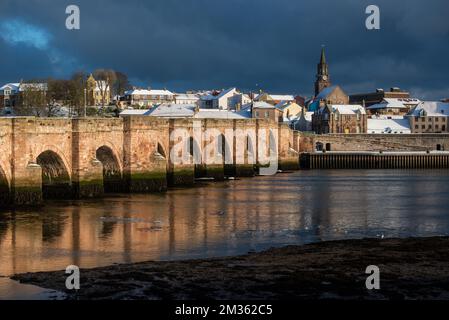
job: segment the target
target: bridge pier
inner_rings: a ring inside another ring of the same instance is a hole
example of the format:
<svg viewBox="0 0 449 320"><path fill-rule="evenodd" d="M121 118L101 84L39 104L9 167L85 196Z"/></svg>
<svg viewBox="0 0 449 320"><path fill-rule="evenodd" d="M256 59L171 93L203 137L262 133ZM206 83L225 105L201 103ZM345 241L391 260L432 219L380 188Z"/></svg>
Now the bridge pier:
<svg viewBox="0 0 449 320"><path fill-rule="evenodd" d="M167 163L165 158L161 154L155 153L150 158L152 168L151 170L147 168L145 169L142 168L133 170L128 177L129 192L140 193L160 192L167 190Z"/></svg>
<svg viewBox="0 0 449 320"><path fill-rule="evenodd" d="M14 205L25 206L31 206L40 205L43 203L42 180L42 168L37 164L31 163L25 169L16 169L16 176L15 183L13 187L13 192L12 198Z"/></svg>
<svg viewBox="0 0 449 320"><path fill-rule="evenodd" d="M255 165L251 164L236 164L235 167L235 176L238 177L251 177L255 176Z"/></svg>
<svg viewBox="0 0 449 320"><path fill-rule="evenodd" d="M73 192L73 197L78 199L87 198L92 198L99 197L103 196L104 192L103 169L101 162L96 159L92 159L90 163L83 168L83 170L77 170L73 175L72 188Z"/></svg>
<svg viewBox="0 0 449 320"><path fill-rule="evenodd" d="M192 162L192 164L171 164L170 169L167 175L168 183L169 186L186 186L193 185L195 181L195 166Z"/></svg>
<svg viewBox="0 0 449 320"><path fill-rule="evenodd" d="M223 181L225 178L225 174L224 165L222 164L208 164L204 166L205 168L206 177L211 178L212 178L217 181Z"/></svg>

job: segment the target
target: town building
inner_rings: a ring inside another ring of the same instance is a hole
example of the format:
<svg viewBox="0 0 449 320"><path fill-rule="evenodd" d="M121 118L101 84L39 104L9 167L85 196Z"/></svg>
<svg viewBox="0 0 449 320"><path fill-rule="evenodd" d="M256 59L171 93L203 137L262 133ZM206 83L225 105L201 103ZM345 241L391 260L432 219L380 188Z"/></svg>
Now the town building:
<svg viewBox="0 0 449 320"><path fill-rule="evenodd" d="M309 132L313 131L312 122L312 117L314 113L314 112L305 111L304 107L298 119L292 122L291 127L294 131L295 130L303 132Z"/></svg>
<svg viewBox="0 0 449 320"><path fill-rule="evenodd" d="M266 93L260 93L260 94L256 96L254 100L258 102L266 102L273 105L276 105L282 102L296 102L296 97L292 95L278 95Z"/></svg>
<svg viewBox="0 0 449 320"><path fill-rule="evenodd" d="M253 103L252 104L252 117L258 119L270 119L271 121L278 122L283 122L284 116L283 109L263 101L258 101Z"/></svg>
<svg viewBox="0 0 449 320"><path fill-rule="evenodd" d="M108 82L103 80L99 80L97 81L91 73L87 80L87 104L94 106L106 106L110 104L111 100L111 91L110 86Z"/></svg>
<svg viewBox="0 0 449 320"><path fill-rule="evenodd" d="M378 89L374 92L370 93L366 93L350 95L349 100L349 104L359 104L368 107L373 105L382 103L386 99L410 99L410 92L402 91L400 88L394 87L389 91L385 91L382 89Z"/></svg>
<svg viewBox="0 0 449 320"><path fill-rule="evenodd" d="M10 108L16 106L16 104L18 104L20 89L20 83L8 83L1 87L0 88L0 107L5 108Z"/></svg>
<svg viewBox="0 0 449 320"><path fill-rule="evenodd" d="M156 105L167 103L173 103L175 100L175 94L167 90L158 90L136 89L126 91L124 97L126 102L128 106L132 106L150 108Z"/></svg>
<svg viewBox="0 0 449 320"><path fill-rule="evenodd" d="M367 133L372 134L410 134L411 132L410 124L408 119L400 116L375 116L367 119Z"/></svg>
<svg viewBox="0 0 449 320"><path fill-rule="evenodd" d="M410 122L410 126L413 133L445 133L449 132L448 128L449 122L449 103L437 102L421 102L421 103L412 110L411 110L407 116Z"/></svg>
<svg viewBox="0 0 449 320"><path fill-rule="evenodd" d="M200 108L207 109L235 110L239 109L244 105L251 102L251 98L247 95L238 91L236 88L230 88L219 92L213 92L206 95L201 96L199 102Z"/></svg>
<svg viewBox="0 0 449 320"><path fill-rule="evenodd" d="M295 102L291 101L281 101L280 103L276 104L275 108L276 107L282 111L283 122L291 122L298 119L303 109L303 107L302 107Z"/></svg>
<svg viewBox="0 0 449 320"><path fill-rule="evenodd" d="M339 133L343 133L347 134L352 133L367 133L367 117L365 109L360 105L338 105L324 104L317 110L316 110L312 116L312 127L314 132L318 134Z"/></svg>
<svg viewBox="0 0 449 320"><path fill-rule="evenodd" d="M182 118L205 119L246 119L248 118L237 112L228 110L216 109L201 109L195 104L180 104L168 103L166 104L161 104L149 110L125 110L119 115L123 117L132 116L147 116L173 119Z"/></svg>
<svg viewBox="0 0 449 320"><path fill-rule="evenodd" d="M334 86L326 87L312 100L308 104L307 110L312 112L317 111L323 104L334 105L349 105L349 97L343 90L340 86L336 85Z"/></svg>
<svg viewBox="0 0 449 320"><path fill-rule="evenodd" d="M420 100L411 98L385 98L381 103L375 104L365 108L367 109L369 115L384 115L399 116L403 116L407 114L415 107L420 103Z"/></svg>
<svg viewBox="0 0 449 320"><path fill-rule="evenodd" d="M295 101L298 105L302 106L302 107L306 105L305 101L306 103L306 101L305 97L298 95L296 96L295 97Z"/></svg>
<svg viewBox="0 0 449 320"><path fill-rule="evenodd" d="M175 104L198 104L199 100L200 99L198 95L189 93L178 93L180 94L175 94Z"/></svg>

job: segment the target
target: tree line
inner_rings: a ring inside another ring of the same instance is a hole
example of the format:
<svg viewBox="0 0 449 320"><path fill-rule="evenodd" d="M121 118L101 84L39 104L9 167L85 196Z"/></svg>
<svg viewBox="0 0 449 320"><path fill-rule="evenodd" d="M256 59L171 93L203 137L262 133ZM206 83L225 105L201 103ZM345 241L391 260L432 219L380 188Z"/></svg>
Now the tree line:
<svg viewBox="0 0 449 320"><path fill-rule="evenodd" d="M15 102L14 111L15 115L46 117L56 116L63 106L69 115L74 116L82 116L85 112L85 106L95 106L95 99L92 93L95 88L95 84L88 84L89 74L82 71L74 73L69 79L36 79L23 81L19 99ZM126 74L117 71L105 69L97 69L91 74L97 82L96 86L100 94L100 99L98 107L106 108L111 97L123 95L125 91L131 89L130 83Z"/></svg>

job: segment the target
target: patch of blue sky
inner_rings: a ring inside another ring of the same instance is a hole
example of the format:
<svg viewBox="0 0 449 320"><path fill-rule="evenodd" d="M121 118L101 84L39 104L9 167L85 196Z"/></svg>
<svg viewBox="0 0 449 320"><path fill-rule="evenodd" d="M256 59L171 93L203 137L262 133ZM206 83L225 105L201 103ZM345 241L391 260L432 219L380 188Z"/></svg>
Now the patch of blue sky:
<svg viewBox="0 0 449 320"><path fill-rule="evenodd" d="M18 45L23 44L31 46L41 50L45 50L49 48L49 44L51 40L52 36L49 32L42 28L28 23L20 19L8 19L0 22L0 37L6 42L12 45Z"/></svg>

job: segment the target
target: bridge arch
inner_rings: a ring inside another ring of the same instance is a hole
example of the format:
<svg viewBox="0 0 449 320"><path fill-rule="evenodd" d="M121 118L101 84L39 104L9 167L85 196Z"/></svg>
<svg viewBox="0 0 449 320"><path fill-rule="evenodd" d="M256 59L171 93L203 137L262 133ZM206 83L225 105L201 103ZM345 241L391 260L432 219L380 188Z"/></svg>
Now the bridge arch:
<svg viewBox="0 0 449 320"><path fill-rule="evenodd" d="M246 155L245 153L246 158L246 160L245 158L247 164L256 164L256 152L253 140L250 135L247 135L246 140Z"/></svg>
<svg viewBox="0 0 449 320"><path fill-rule="evenodd" d="M235 166L232 152L229 144L224 134L220 134L217 139L217 149L218 153L222 156L224 168L224 176L226 177L230 177L235 176Z"/></svg>
<svg viewBox="0 0 449 320"><path fill-rule="evenodd" d="M42 191L44 199L53 199L70 198L72 195L72 189L71 178L68 167L60 155L54 151L50 150L46 150L39 154L36 161L40 166L42 170Z"/></svg>
<svg viewBox="0 0 449 320"><path fill-rule="evenodd" d="M96 159L102 163L103 167L103 179L104 191L107 193L117 192L121 192L124 190L123 177L120 162L118 157L111 147L104 145L96 149Z"/></svg>
<svg viewBox="0 0 449 320"><path fill-rule="evenodd" d="M205 165L203 162L203 157L202 150L199 144L195 138L191 136L192 137L189 137L186 144L187 152L191 157L194 165L194 172L195 178L200 178L206 175L206 172Z"/></svg>
<svg viewBox="0 0 449 320"><path fill-rule="evenodd" d="M10 202L10 185L6 174L1 165L0 166L0 208L3 207L7 206Z"/></svg>

